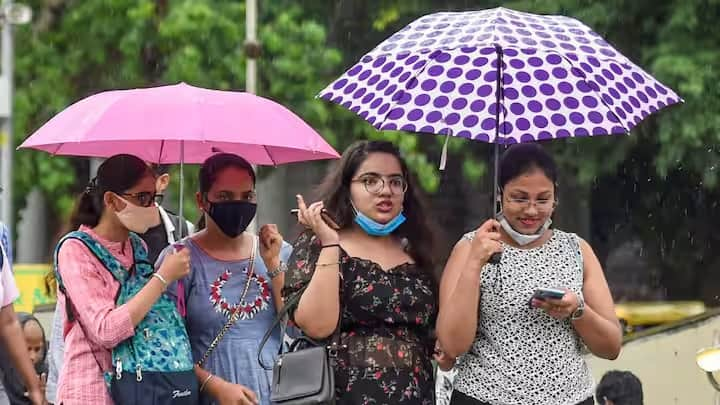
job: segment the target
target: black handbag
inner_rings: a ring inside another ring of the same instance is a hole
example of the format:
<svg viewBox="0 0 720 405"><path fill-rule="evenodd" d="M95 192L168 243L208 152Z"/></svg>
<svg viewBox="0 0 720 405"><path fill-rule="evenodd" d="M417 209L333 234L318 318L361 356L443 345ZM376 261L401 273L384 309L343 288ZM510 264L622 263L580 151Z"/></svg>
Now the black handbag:
<svg viewBox="0 0 720 405"><path fill-rule="evenodd" d="M292 306L297 304L304 290L302 290L286 303L263 338L258 351L258 362L264 369L273 371L270 399L273 404L292 405L335 405L335 388L334 371L338 350L345 347L340 344L340 327L342 316L341 309L336 329L329 345L324 345L305 336L299 337L291 344L287 352L283 353L282 344L277 359L272 367L265 366L262 359L262 350L272 334L273 330L280 325Z"/></svg>

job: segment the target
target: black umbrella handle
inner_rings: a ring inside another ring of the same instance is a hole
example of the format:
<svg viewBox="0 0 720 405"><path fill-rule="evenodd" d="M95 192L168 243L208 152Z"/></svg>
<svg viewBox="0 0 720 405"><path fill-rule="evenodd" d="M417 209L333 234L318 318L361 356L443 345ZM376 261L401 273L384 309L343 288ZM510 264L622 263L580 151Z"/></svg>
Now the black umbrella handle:
<svg viewBox="0 0 720 405"><path fill-rule="evenodd" d="M493 264L495 265L500 264L502 258L502 254L501 252L497 252L492 255L488 261L488 263Z"/></svg>

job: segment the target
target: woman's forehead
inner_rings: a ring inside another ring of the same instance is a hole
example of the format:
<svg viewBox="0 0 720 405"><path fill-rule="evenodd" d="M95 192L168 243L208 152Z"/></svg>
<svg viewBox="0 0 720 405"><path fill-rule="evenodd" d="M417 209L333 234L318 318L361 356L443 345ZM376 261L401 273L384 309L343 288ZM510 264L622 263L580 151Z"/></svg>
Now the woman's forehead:
<svg viewBox="0 0 720 405"><path fill-rule="evenodd" d="M375 173L385 175L402 174L402 168L398 159L393 154L376 152L374 153L370 153L358 168L356 174L371 173Z"/></svg>
<svg viewBox="0 0 720 405"><path fill-rule="evenodd" d="M514 178L508 182L504 188L508 190L521 189L530 192L530 191L541 192L554 190L554 185L551 179L546 176L545 173L538 169L521 174L520 176Z"/></svg>
<svg viewBox="0 0 720 405"><path fill-rule="evenodd" d="M253 189L253 181L251 175L245 170L231 167L223 170L218 173L210 189L211 191L228 190L240 190L245 191Z"/></svg>
<svg viewBox="0 0 720 405"><path fill-rule="evenodd" d="M149 171L138 183L126 191L131 193L144 191L153 192L155 191L155 178Z"/></svg>

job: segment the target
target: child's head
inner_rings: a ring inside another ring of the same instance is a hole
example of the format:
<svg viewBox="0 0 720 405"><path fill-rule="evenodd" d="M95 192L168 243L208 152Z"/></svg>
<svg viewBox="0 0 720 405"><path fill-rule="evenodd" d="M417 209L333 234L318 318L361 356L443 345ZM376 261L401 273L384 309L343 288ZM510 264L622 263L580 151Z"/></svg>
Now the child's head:
<svg viewBox="0 0 720 405"><path fill-rule="evenodd" d="M21 325L29 353L32 363L35 365L36 369L42 368L46 355L46 339L44 330L41 324L33 315L26 313L18 313L18 319Z"/></svg>

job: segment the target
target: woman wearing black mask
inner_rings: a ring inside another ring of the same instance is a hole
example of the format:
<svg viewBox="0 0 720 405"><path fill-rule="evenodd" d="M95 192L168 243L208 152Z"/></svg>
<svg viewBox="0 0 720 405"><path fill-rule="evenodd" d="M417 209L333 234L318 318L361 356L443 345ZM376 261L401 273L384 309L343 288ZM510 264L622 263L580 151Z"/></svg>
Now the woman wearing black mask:
<svg viewBox="0 0 720 405"><path fill-rule="evenodd" d="M201 230L182 242L190 250L191 270L189 275L170 287L169 291L176 296L180 310L185 316L194 359L198 364L196 371L201 387L201 404L270 404L269 393L272 374L262 369L256 360L259 342L275 318L277 309L281 305L280 294L284 278L284 262L290 254L291 246L284 242L275 225L263 225L258 236L245 231L255 216L257 204L255 189L255 174L251 165L240 156L224 153L211 156L202 166L199 173L199 191L196 196L198 206L203 213L199 226ZM279 330L264 349L265 362L271 365L282 341ZM170 247L158 258L159 265L166 253L175 247Z"/></svg>

